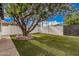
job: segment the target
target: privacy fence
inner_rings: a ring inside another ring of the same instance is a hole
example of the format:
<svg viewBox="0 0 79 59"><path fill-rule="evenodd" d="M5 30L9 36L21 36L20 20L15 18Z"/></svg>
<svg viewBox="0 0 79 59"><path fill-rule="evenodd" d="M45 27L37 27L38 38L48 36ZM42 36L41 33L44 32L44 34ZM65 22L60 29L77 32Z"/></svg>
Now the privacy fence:
<svg viewBox="0 0 79 59"><path fill-rule="evenodd" d="M68 35L79 36L79 25L72 25L68 26L66 25L64 26L63 27L63 33L64 35Z"/></svg>
<svg viewBox="0 0 79 59"><path fill-rule="evenodd" d="M42 27L38 27L38 26L30 33L39 33L37 32L42 33L50 34L59 35L63 35L63 26L51 26L47 27L49 26L44 27L46 26ZM14 26L10 25L8 26L2 26L1 31L1 35L11 35L22 34L22 32L20 28L18 27L20 26Z"/></svg>

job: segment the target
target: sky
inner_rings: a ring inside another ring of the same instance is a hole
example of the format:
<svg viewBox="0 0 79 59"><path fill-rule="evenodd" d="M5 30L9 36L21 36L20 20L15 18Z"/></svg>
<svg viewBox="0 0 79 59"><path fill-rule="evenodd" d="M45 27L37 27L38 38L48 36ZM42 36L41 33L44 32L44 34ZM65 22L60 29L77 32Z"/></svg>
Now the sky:
<svg viewBox="0 0 79 59"><path fill-rule="evenodd" d="M49 22L53 21L60 22L64 22L64 16L61 16L57 15L48 19Z"/></svg>
<svg viewBox="0 0 79 59"><path fill-rule="evenodd" d="M56 15L57 16L53 16L55 17L53 18L48 19L49 22L54 21L52 22L64 23L64 16ZM76 3L72 4L72 7L78 10L79 10L79 3Z"/></svg>
<svg viewBox="0 0 79 59"><path fill-rule="evenodd" d="M56 15L56 16L49 18L48 17L48 22L55 22L58 23L56 22L60 23L64 23L64 16ZM77 8L75 9L79 10L79 3L75 3L71 5L73 6L71 7ZM7 22L12 22L13 18L5 18L4 20Z"/></svg>
<svg viewBox="0 0 79 59"><path fill-rule="evenodd" d="M79 3L74 3L73 6L74 7L79 10Z"/></svg>

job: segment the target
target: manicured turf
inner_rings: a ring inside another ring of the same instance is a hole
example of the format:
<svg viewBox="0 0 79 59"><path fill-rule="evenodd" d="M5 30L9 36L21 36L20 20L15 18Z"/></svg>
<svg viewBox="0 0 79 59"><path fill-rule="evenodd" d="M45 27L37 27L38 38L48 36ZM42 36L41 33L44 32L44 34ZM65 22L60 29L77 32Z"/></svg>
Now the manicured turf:
<svg viewBox="0 0 79 59"><path fill-rule="evenodd" d="M64 56L62 55L67 56L79 56L79 38L73 37L60 36L45 34L33 34L33 37L35 37L31 40L16 40L15 36L11 36L12 39L20 55L27 56L47 56L45 55L50 56L61 56L59 55Z"/></svg>

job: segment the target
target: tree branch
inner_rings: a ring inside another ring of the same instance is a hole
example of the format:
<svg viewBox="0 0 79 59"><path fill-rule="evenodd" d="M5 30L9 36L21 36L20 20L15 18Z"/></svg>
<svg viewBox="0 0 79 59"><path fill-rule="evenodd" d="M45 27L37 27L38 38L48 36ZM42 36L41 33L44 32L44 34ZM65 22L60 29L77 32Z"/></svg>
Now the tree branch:
<svg viewBox="0 0 79 59"><path fill-rule="evenodd" d="M26 15L23 17L20 18L23 19L23 20L28 17L34 14L32 11L30 14Z"/></svg>
<svg viewBox="0 0 79 59"><path fill-rule="evenodd" d="M32 26L29 30L30 33L38 24L41 20L40 18L39 20L37 20L36 24Z"/></svg>
<svg viewBox="0 0 79 59"><path fill-rule="evenodd" d="M33 19L32 22L31 26L28 28L29 31L34 24L35 22L35 19Z"/></svg>

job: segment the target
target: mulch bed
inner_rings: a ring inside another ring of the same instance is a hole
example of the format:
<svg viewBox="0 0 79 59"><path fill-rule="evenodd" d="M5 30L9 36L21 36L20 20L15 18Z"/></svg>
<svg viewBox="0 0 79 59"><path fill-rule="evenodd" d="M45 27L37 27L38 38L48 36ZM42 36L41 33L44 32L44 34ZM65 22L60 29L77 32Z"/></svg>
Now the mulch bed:
<svg viewBox="0 0 79 59"><path fill-rule="evenodd" d="M31 40L33 38L31 34L27 35L29 36L17 35L16 34L16 39L19 40Z"/></svg>

